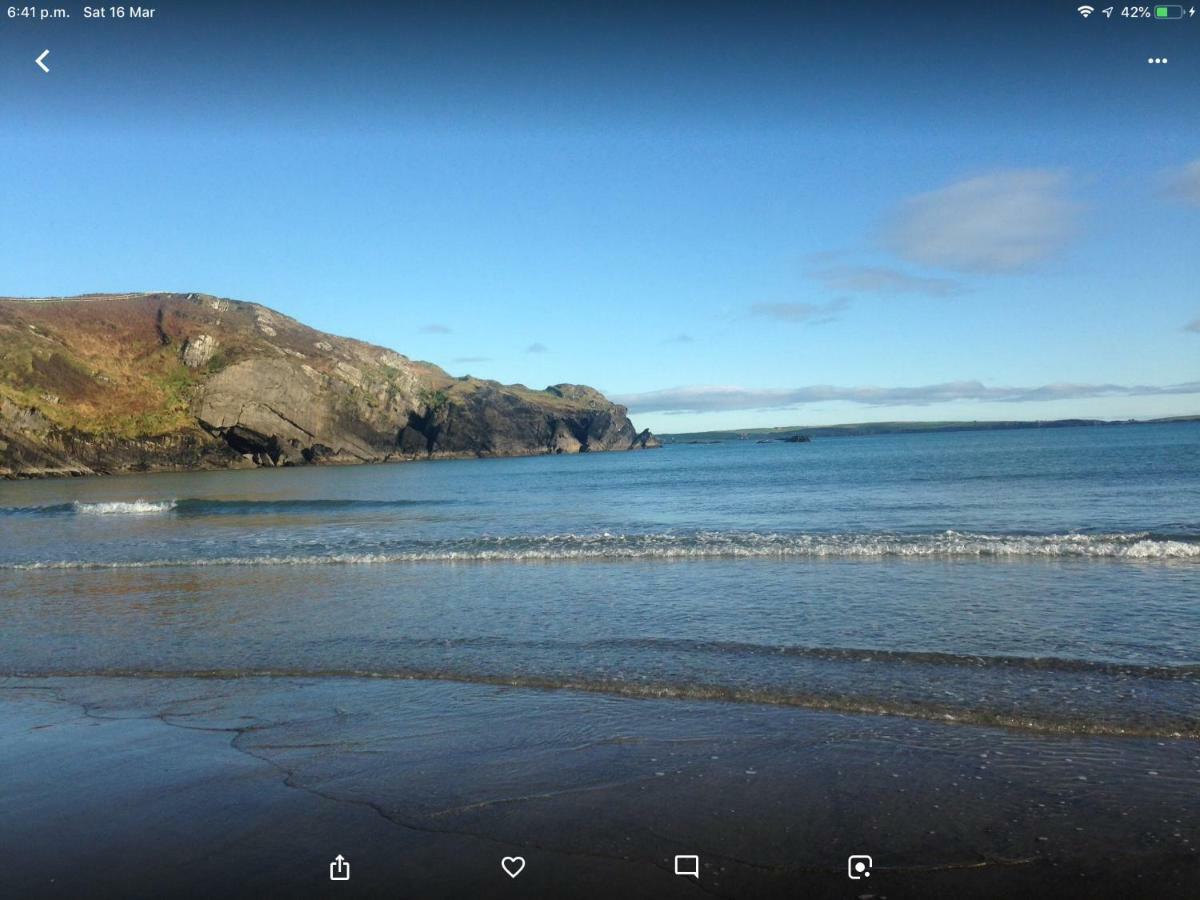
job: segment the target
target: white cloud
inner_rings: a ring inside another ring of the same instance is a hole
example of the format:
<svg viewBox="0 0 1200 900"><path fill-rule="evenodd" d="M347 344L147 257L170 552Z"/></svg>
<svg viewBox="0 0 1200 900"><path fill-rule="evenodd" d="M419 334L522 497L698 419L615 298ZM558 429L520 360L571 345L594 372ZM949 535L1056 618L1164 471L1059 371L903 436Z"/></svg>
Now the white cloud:
<svg viewBox="0 0 1200 900"><path fill-rule="evenodd" d="M962 181L906 200L884 231L884 243L905 261L964 272L1005 272L1022 270L1053 255L1068 242L1075 232L1076 206L1066 196L1068 181L1063 172L1036 169L999 171Z"/></svg>
<svg viewBox="0 0 1200 900"><path fill-rule="evenodd" d="M918 294L933 297L951 297L965 292L963 286L953 279L914 275L893 268L882 266L845 266L830 267L813 272L812 276L822 282L826 288L835 291L886 294Z"/></svg>
<svg viewBox="0 0 1200 900"><path fill-rule="evenodd" d="M759 389L731 386L690 386L615 397L615 401L627 406L632 413L695 413L793 408L809 404L836 401L855 403L875 407L898 406L919 406L956 401L1017 402L1066 400L1098 397L1200 394L1200 381L1164 386L1098 384L1054 384L1031 387L988 387L978 381L959 381L915 387L846 387L818 385L787 389Z"/></svg>
<svg viewBox="0 0 1200 900"><path fill-rule="evenodd" d="M817 304L797 302L793 303L756 303L751 308L752 315L790 322L812 324L821 324L835 320L838 314L850 305L846 298L839 298L832 301Z"/></svg>
<svg viewBox="0 0 1200 900"><path fill-rule="evenodd" d="M526 349L525 352L529 354L543 354L549 352L549 348L545 345L539 342L531 343Z"/></svg>
<svg viewBox="0 0 1200 900"><path fill-rule="evenodd" d="M685 333L680 333L672 337L665 339L660 343L667 344L689 344L694 342L694 339L689 335Z"/></svg>
<svg viewBox="0 0 1200 900"><path fill-rule="evenodd" d="M435 324L424 325L421 329L421 333L432 334L447 334L451 333L450 327L442 324Z"/></svg>

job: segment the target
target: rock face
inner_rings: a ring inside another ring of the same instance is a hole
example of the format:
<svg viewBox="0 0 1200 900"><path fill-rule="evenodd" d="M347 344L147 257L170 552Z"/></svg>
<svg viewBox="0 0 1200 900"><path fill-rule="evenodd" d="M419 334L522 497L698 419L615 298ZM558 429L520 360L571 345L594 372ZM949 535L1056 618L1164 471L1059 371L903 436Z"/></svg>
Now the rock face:
<svg viewBox="0 0 1200 900"><path fill-rule="evenodd" d="M194 339L187 339L182 348L182 360L187 367L195 369L204 366L211 360L217 349L217 342L210 335L200 334Z"/></svg>
<svg viewBox="0 0 1200 900"><path fill-rule="evenodd" d="M634 442L634 448L641 449L656 449L662 447L662 442L647 429L637 435Z"/></svg>
<svg viewBox="0 0 1200 900"><path fill-rule="evenodd" d="M370 344L321 333L263 306L197 294L135 294L37 300L0 299L0 475L10 477L229 467L371 462L422 458L545 454L652 448L660 444L648 431L636 432L623 408L589 387L559 384L541 391L468 377L455 378L437 367Z"/></svg>

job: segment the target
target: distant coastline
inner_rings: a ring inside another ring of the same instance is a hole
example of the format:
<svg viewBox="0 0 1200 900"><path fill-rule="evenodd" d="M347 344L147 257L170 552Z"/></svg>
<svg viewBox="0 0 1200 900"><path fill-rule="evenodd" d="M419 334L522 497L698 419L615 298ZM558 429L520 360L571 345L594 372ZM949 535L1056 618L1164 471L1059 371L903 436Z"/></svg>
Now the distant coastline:
<svg viewBox="0 0 1200 900"><path fill-rule="evenodd" d="M1087 427L1118 427L1135 425L1168 424L1200 422L1200 415L1149 419L1107 420L1078 418L1049 420L889 422L852 423L827 426L787 426L660 434L656 435L663 444L710 443L768 438L784 439L795 434L813 437L844 437L891 434L1007 430Z"/></svg>

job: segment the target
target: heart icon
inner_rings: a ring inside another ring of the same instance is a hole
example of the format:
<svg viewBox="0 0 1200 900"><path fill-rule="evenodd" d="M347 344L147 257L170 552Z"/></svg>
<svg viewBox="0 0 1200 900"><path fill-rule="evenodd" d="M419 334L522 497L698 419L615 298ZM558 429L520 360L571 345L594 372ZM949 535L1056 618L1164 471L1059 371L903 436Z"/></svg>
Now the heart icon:
<svg viewBox="0 0 1200 900"><path fill-rule="evenodd" d="M501 867L510 877L514 879L522 872L525 867L525 859L522 857L504 857L501 861Z"/></svg>

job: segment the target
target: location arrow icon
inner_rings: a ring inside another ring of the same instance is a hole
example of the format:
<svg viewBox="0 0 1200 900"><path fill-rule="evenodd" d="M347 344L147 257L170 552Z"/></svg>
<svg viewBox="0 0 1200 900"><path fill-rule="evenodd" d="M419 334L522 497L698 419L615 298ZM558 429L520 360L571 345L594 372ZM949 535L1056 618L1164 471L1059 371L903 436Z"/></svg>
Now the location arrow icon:
<svg viewBox="0 0 1200 900"><path fill-rule="evenodd" d="M35 61L36 65L45 73L49 73L49 69L44 62L45 58L49 55L50 51L46 49L39 55Z"/></svg>

